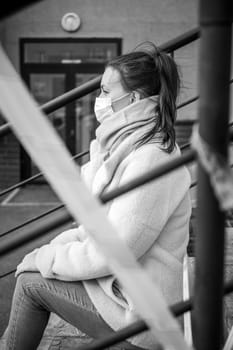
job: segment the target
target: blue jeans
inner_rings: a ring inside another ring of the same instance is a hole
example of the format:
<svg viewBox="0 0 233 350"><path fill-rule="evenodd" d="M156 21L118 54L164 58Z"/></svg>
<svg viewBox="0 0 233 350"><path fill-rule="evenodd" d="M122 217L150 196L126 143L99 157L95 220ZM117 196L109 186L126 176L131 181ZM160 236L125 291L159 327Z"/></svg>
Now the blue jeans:
<svg viewBox="0 0 233 350"><path fill-rule="evenodd" d="M13 298L9 322L6 333L6 350L32 350L36 349L40 342L49 319L50 313L53 312L92 338L101 338L110 334L112 330L103 320L90 299L82 283L83 282L69 282L43 278L39 272L25 272L18 276ZM125 341L120 343L118 349L121 348L132 350L136 350L141 349Z"/></svg>

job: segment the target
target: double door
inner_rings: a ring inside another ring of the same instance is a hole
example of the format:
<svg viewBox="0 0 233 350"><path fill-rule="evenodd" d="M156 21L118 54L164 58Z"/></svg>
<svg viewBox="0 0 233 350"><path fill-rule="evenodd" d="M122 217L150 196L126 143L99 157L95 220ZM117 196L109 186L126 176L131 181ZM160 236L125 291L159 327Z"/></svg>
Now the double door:
<svg viewBox="0 0 233 350"><path fill-rule="evenodd" d="M103 73L106 62L110 60L121 53L121 39L117 38L66 38L62 39L58 38L22 38L20 41L20 56L21 74L37 102L40 106L60 95L77 87ZM96 96L100 91L95 91L51 113L48 117L71 153L73 155L88 149L90 141L95 137L95 130L97 126L97 122L94 113L94 104ZM21 147L21 181L33 175L39 171L24 149Z"/></svg>

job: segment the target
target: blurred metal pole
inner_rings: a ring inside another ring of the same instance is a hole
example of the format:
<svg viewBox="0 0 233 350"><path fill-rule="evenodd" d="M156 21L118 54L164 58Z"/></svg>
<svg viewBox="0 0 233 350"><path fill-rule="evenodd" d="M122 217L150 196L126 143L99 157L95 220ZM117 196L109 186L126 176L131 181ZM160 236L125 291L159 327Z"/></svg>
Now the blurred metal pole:
<svg viewBox="0 0 233 350"><path fill-rule="evenodd" d="M224 213L220 210L218 201L215 196L207 174L199 163L198 172L198 211L197 215L198 227L196 241L196 273L194 295L193 328L194 344L196 350L213 350L221 348L223 332L222 310L224 256ZM231 53L231 30L232 0L200 0L200 17L201 33L199 63L199 86L200 96L199 107L200 135L214 149L223 156L227 156L229 101L230 57Z"/></svg>

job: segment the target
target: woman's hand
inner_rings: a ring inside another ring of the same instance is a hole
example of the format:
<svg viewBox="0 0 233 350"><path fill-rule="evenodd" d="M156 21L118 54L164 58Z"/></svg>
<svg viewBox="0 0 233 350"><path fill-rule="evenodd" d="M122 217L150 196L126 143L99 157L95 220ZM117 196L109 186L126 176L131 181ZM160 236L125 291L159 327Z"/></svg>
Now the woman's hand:
<svg viewBox="0 0 233 350"><path fill-rule="evenodd" d="M15 273L15 277L16 277L21 273L27 271L39 271L37 267L36 266L35 260L37 253L37 251L40 249L35 249L30 253L25 256L22 261L17 267L17 269Z"/></svg>

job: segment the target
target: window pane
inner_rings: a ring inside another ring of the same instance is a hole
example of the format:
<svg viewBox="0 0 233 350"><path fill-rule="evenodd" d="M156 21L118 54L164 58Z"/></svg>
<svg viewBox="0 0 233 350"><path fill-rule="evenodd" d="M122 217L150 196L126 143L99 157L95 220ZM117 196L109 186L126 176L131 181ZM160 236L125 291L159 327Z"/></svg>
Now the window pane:
<svg viewBox="0 0 233 350"><path fill-rule="evenodd" d="M117 55L117 44L115 43L100 42L88 43L53 43L45 42L41 43L37 42L38 43L25 43L25 63L64 63L62 64L70 63L74 63L78 64L83 63L103 63Z"/></svg>

